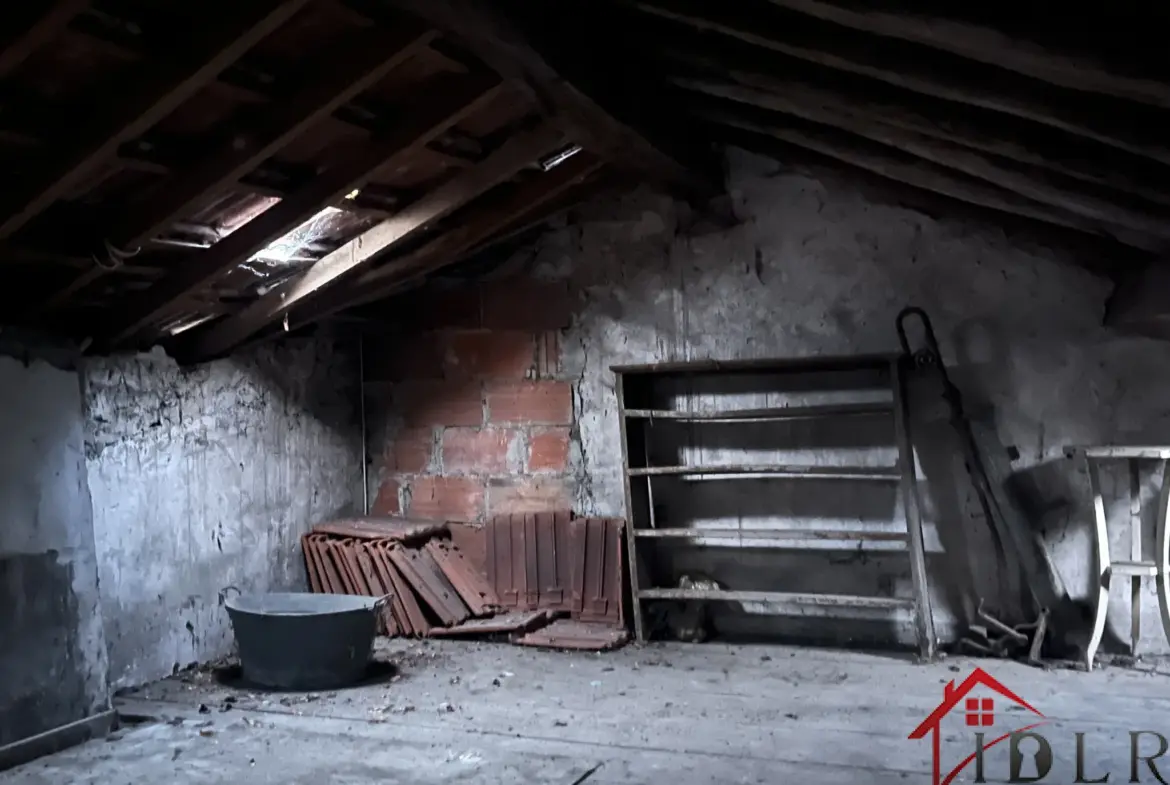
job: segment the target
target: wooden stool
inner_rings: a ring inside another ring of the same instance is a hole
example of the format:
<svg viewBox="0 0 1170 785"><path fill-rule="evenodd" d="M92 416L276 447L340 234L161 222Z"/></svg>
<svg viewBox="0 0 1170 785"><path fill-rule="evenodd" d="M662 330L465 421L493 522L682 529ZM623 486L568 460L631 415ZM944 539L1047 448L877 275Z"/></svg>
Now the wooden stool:
<svg viewBox="0 0 1170 785"><path fill-rule="evenodd" d="M1097 580L1095 606L1092 631L1085 655L1086 669L1091 671L1095 655L1103 637L1109 601L1109 592L1113 576L1128 576L1131 580L1131 652L1136 655L1140 634L1140 591L1142 578L1155 577L1162 624L1165 635L1170 640L1170 543L1167 530L1168 508L1170 504L1170 476L1166 473L1170 465L1170 447L1144 446L1098 446L1071 448L1067 454L1082 456L1086 462L1094 508L1095 528L1093 541ZM1131 552L1129 561L1111 561L1106 512L1100 484L1099 463L1107 460L1125 460L1129 469L1130 489L1130 530ZM1156 554L1153 560L1144 559L1142 553L1142 538L1139 461L1156 461L1161 464L1163 472L1158 498L1156 525Z"/></svg>

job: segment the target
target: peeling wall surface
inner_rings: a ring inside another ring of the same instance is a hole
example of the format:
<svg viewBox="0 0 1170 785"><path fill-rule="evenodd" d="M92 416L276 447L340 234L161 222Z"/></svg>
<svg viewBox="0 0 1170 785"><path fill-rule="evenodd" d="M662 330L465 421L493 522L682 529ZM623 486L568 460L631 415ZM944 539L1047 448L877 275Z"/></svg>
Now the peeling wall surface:
<svg viewBox="0 0 1170 785"><path fill-rule="evenodd" d="M356 353L323 338L268 346L191 369L181 369L161 352L93 360L87 365L85 401L88 415L85 455L92 495L104 614L109 638L110 680L115 687L141 684L192 664L229 654L233 638L220 590L233 585L245 592L305 588L298 538L311 524L335 515L361 512L361 440L358 409Z"/></svg>
<svg viewBox="0 0 1170 785"><path fill-rule="evenodd" d="M708 358L720 359L895 352L894 316L908 303L924 306L933 318L945 358L982 427L999 446L993 457L1012 477L1012 484L1039 529L1068 592L1085 599L1093 570L1089 537L1091 509L1084 469L1061 454L1067 444L1170 441L1170 344L1114 335L1099 325L1109 284L1038 244L1015 241L993 226L934 218L908 208L876 203L844 183L786 171L775 162L732 151L729 181L739 225L699 232L685 206L647 192L587 206L572 225L547 232L530 252L537 277L568 280L580 297L572 327L562 336L566 378L575 378L573 453L577 510L585 514L622 514L624 505L619 434L611 365ZM819 556L719 549L706 555L701 567L734 588L782 588L841 592L910 591L905 560L846 554ZM960 466L943 437L929 456L919 450L930 498L928 545L935 551L958 534L984 531ZM750 481L717 489L705 508L693 500L683 505L692 524L759 526L787 519L791 494ZM929 557L940 633L950 635L962 610L948 595L957 559L974 573L975 594L996 599L994 551L976 535L969 551ZM871 499L843 487L821 490L835 520L864 520L894 514L894 499ZM1152 580L1141 589L1145 621L1141 646L1147 651L1170 651L1160 628ZM920 435L947 428L936 389L914 393ZM1110 502L1114 557L1129 558L1128 502ZM1109 621L1113 637L1129 639L1128 589L1114 590ZM817 621L789 615L780 630L816 636ZM1104 488L1111 498L1127 487L1120 474ZM1143 475L1147 503L1159 476ZM749 611L740 622L751 629L760 614ZM909 642L911 632L905 618L895 629ZM751 445L757 460L766 446Z"/></svg>
<svg viewBox="0 0 1170 785"><path fill-rule="evenodd" d="M74 357L58 351L45 351L0 346L0 504L3 516L0 526L0 627L0 746L85 718L109 707L106 673L106 649L99 598L92 513L84 457L84 429L80 378Z"/></svg>

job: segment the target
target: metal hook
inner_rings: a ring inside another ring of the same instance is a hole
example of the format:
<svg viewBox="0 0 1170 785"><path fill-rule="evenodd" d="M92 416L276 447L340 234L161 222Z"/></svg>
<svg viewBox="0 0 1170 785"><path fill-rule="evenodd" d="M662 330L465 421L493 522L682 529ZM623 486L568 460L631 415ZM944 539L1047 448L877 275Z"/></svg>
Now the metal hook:
<svg viewBox="0 0 1170 785"><path fill-rule="evenodd" d="M931 320L925 310L916 306L908 306L899 313L896 319L896 329L902 350L905 355L912 358L915 365L920 368L932 368L937 370L944 387L944 394L956 415L962 412L963 406L960 392L951 381L941 356L941 352ZM925 346L917 351L911 349L906 329L906 320L912 316L917 317L921 324Z"/></svg>

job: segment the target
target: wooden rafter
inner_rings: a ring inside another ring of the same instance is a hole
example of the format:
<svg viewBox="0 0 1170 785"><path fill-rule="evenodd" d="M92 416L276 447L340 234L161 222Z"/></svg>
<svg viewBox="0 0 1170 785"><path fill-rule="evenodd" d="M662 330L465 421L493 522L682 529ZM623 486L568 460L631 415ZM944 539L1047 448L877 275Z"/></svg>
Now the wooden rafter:
<svg viewBox="0 0 1170 785"><path fill-rule="evenodd" d="M380 80L392 69L420 51L437 36L437 32L402 23L390 31L381 28L366 30L357 40L349 41L323 60L329 67L319 78L302 88L285 104L271 109L247 135L248 144L238 145L236 136L149 191L122 211L123 219L108 230L106 241L114 247L129 251L137 248L187 214L205 197L230 187L306 130ZM44 308L56 307L101 275L104 269L95 265L50 299Z"/></svg>
<svg viewBox="0 0 1170 785"><path fill-rule="evenodd" d="M0 21L3 31L0 35L0 77L5 77L13 71L31 55L55 36L79 13L89 5L89 0L57 0L46 5L28 2L11 4L16 13L6 9Z"/></svg>
<svg viewBox="0 0 1170 785"><path fill-rule="evenodd" d="M583 186L603 165L602 160L587 153L580 153L546 174L529 178L500 199L476 203L460 213L461 225L450 232L434 239L414 251L367 272L350 285L330 288L301 308L290 311L289 320L293 329L310 324L343 311L390 296L407 282L418 280L431 272L458 261L519 224L528 224L534 216L544 215L543 209L572 190Z"/></svg>
<svg viewBox="0 0 1170 785"><path fill-rule="evenodd" d="M115 345L124 342L165 314L172 305L211 283L316 213L324 206L336 202L378 170L399 161L487 103L502 88L499 82L486 82L482 77L462 77L438 78L421 85L401 124L348 153L344 160L332 166L319 176L202 253L150 290L137 302L130 304L122 318L114 322L110 330L110 339Z"/></svg>
<svg viewBox="0 0 1170 785"><path fill-rule="evenodd" d="M914 94L906 90L812 68L795 74L788 68L780 75L765 73L758 61L721 54L719 58L698 54L689 49L669 48L662 53L681 69L671 82L686 89L705 91L694 83L717 85L717 95L796 115L820 109L845 114L859 122L884 124L1047 170L1156 203L1170 205L1170 170L1162 174L1159 167L1151 167L1148 161L1077 136L1058 132L1025 120Z"/></svg>
<svg viewBox="0 0 1170 785"><path fill-rule="evenodd" d="M782 120L767 124L745 120L732 114L709 112L704 117L710 122L773 139L873 173L897 182L946 196L967 203L1061 227L1100 236L1104 234L1099 223L1060 209L1041 204L1011 191L882 145L823 126L815 130Z"/></svg>
<svg viewBox="0 0 1170 785"><path fill-rule="evenodd" d="M201 355L218 355L237 345L294 306L353 270L371 262L375 257L388 251L419 230L466 204L564 144L563 131L547 124L533 130L515 135L479 164L458 174L398 214L370 229L311 265L294 279L268 293L236 315L215 324L197 339L197 353Z"/></svg>
<svg viewBox="0 0 1170 785"><path fill-rule="evenodd" d="M1009 70L1062 87L1128 99L1170 109L1170 83L1125 73L1123 68L1082 52L1070 53L1053 46L1012 36L993 28L937 13L921 14L881 10L834 0L770 0L774 5L857 30L923 45Z"/></svg>
<svg viewBox="0 0 1170 785"><path fill-rule="evenodd" d="M0 213L0 239L8 237L66 193L86 175L103 162L115 156L119 146L153 126L249 49L294 15L309 0L269 0L249 3L234 17L221 18L206 32L198 31L165 60L142 68L125 86L121 97L78 130L73 146L55 155L45 171L35 172L26 186L13 188Z"/></svg>
<svg viewBox="0 0 1170 785"><path fill-rule="evenodd" d="M424 49L438 34L406 23L390 30L372 28L323 59L320 78L300 88L285 105L273 107L248 134L248 143L242 146L234 140L192 164L176 177L172 177L153 192L145 195L127 213L126 219L112 230L109 239L118 248L133 249L185 214L203 195L215 192L234 183L306 130L379 81L391 70Z"/></svg>
<svg viewBox="0 0 1170 785"><path fill-rule="evenodd" d="M689 0L684 1L640 0L635 6L647 14L695 30L716 33L799 60L848 73L860 75L926 95L1020 117L1170 165L1170 150L1157 112L1153 108L1100 97L1098 105L1108 105L1107 111L1086 104L1084 96L1053 89L1038 89L1024 80L995 79L986 66L954 56L945 65L931 64L914 51L905 51L905 45L831 25L807 17L807 25L792 24L783 27L767 20L727 17L735 10Z"/></svg>
<svg viewBox="0 0 1170 785"><path fill-rule="evenodd" d="M759 107L835 128L994 184L1033 200L1090 219L1150 236L1170 239L1170 210L1159 209L1138 200L1126 200L1123 195L1108 192L1047 171L1039 167L1013 163L948 141L851 114L847 109L838 109L819 103L794 100L787 95L764 93L747 88L707 80L679 79L681 85L704 94Z"/></svg>
<svg viewBox="0 0 1170 785"><path fill-rule="evenodd" d="M515 24L481 0L393 0L394 4L440 28L455 34L477 57L503 75L523 82L532 88L551 114L565 119L583 145L602 156L658 182L676 186L692 194L711 195L721 188L721 171L709 148L685 141L683 118L672 124L673 110L664 105L646 106L644 93L636 99L631 85L644 83L640 74L602 59L592 45L593 37L576 26L593 20L587 8L568 19L569 2L511 4L522 12L515 17L537 14L555 21L558 27L571 27L569 34L557 33L555 41L546 41L537 49L534 37L527 39ZM648 130L642 118L654 114L656 124L668 126L668 134Z"/></svg>
<svg viewBox="0 0 1170 785"><path fill-rule="evenodd" d="M491 239L507 231L568 191L584 182L600 169L604 162L590 154L582 153L547 174L531 178L502 199L477 205L464 212L462 225L416 250L363 275L357 282L360 289L376 284L383 285L388 281L407 279L420 274L427 274L440 267L456 261Z"/></svg>

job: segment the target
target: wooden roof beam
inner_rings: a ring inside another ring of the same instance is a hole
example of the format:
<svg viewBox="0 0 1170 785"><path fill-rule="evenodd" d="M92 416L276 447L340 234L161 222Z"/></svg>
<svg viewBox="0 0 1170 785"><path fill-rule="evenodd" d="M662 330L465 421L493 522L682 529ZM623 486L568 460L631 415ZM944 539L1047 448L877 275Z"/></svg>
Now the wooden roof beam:
<svg viewBox="0 0 1170 785"><path fill-rule="evenodd" d="M184 38L178 38L175 50L158 63L143 64L134 76L126 81L121 96L109 102L109 109L100 111L72 136L76 141L70 148L58 151L42 171L34 172L26 183L16 185L9 191L0 214L0 239L8 237L65 194L98 165L115 156L120 145L152 127L238 58L294 15L309 0L256 0L244 5L236 15L219 17L205 29L197 28Z"/></svg>
<svg viewBox="0 0 1170 785"><path fill-rule="evenodd" d="M0 72L0 78L5 77L17 68L31 55L67 26L72 19L89 5L89 0L57 0L49 4L26 2L10 2L0 21Z"/></svg>
<svg viewBox="0 0 1170 785"><path fill-rule="evenodd" d="M774 112L835 128L994 184L1040 203L1061 209L1080 216L1151 237L1170 239L1170 209L1163 209L1060 176L1039 167L1013 163L948 141L904 129L816 102L794 100L791 93L779 95L703 79L678 79L682 86L702 94L764 110L763 115Z"/></svg>
<svg viewBox="0 0 1170 785"><path fill-rule="evenodd" d="M533 130L517 134L477 165L461 172L397 214L370 229L311 265L292 280L266 294L239 313L212 326L196 339L195 352L201 356L215 356L226 352L280 317L293 306L401 243L413 234L475 199L564 144L563 132L549 123Z"/></svg>
<svg viewBox="0 0 1170 785"><path fill-rule="evenodd" d="M493 3L495 7L507 6L507 17L482 0L393 0L393 4L460 38L460 42L485 63L507 77L517 79L532 88L550 116L563 117L583 146L621 167L694 196L709 197L722 189L721 163L707 144L687 139L685 120L673 106L646 103L656 92L632 90L631 85L645 80L637 69L600 56L594 45L597 39L582 27L600 23L587 4L565 1L553 3ZM542 40L531 34L533 25L552 31L552 39ZM518 29L516 22L523 19L528 29Z"/></svg>
<svg viewBox="0 0 1170 785"><path fill-rule="evenodd" d="M777 141L873 173L890 180L985 208L1100 237L1107 236L1100 223L1069 212L1033 201L1014 192L894 149L845 133L821 126L816 131L779 119L772 123L755 122L724 113L706 112L705 119L709 122Z"/></svg>
<svg viewBox="0 0 1170 785"><path fill-rule="evenodd" d="M501 238L500 231L507 237L517 225L529 227L537 220L547 220L550 216L547 208L572 190L583 188L604 165L603 161L583 151L545 175L529 178L500 199L477 202L461 213L463 220L460 226L404 256L392 259L380 267L366 273L351 284L331 287L299 307L295 307L288 312L289 330L296 330L348 310L386 298L425 279L428 273L459 261ZM266 330L261 335L269 338L280 330Z"/></svg>
<svg viewBox="0 0 1170 785"><path fill-rule="evenodd" d="M404 256L390 260L383 265L364 274L353 285L328 289L302 309L291 311L289 319L294 330L346 310L382 299L400 289L404 282L414 280L442 267L459 261L497 236L499 232L527 220L559 197L589 180L603 165L603 161L583 151L545 175L530 178L500 199L474 204L461 214L463 220L460 226Z"/></svg>
<svg viewBox="0 0 1170 785"><path fill-rule="evenodd" d="M851 74L863 76L925 95L1020 117L1170 165L1170 145L1167 141L1165 117L1159 110L1122 101L1070 93L1051 88L1039 89L1025 80L996 79L990 67L941 52L928 59L912 47L795 14L784 23L740 14L734 5L722 4L716 7L698 0L638 0L634 5L644 13L693 30L716 33L793 58Z"/></svg>
<svg viewBox="0 0 1170 785"><path fill-rule="evenodd" d="M109 328L109 340L120 345L161 317L176 303L197 292L309 218L325 206L332 204L363 183L377 170L403 160L415 149L425 144L490 101L502 87L499 82L486 83L481 77L451 76L436 79L419 86L415 100L409 101L401 123L363 145L349 151L345 158L210 248L192 257L188 263L146 293L139 301L129 304L122 317Z"/></svg>
<svg viewBox="0 0 1170 785"><path fill-rule="evenodd" d="M923 96L906 90L812 66L806 69L784 69L783 75L774 75L756 58L700 55L683 40L668 45L662 53L680 66L680 75L672 78L674 84L690 90L686 82L697 80L729 90L745 89L744 95L755 94L766 103L745 102L786 112L783 107L799 107L802 112L819 108L844 113L858 120L881 123L1045 169L1074 179L1170 206L1170 170L1150 166L1148 160L1088 140L1021 119Z"/></svg>
<svg viewBox="0 0 1170 785"><path fill-rule="evenodd" d="M603 161L587 153L581 153L548 173L530 178L501 199L483 202L472 206L462 214L463 221L461 226L402 257L394 259L360 277L357 283L361 289L430 272L459 260L533 214L568 191L586 181L603 166Z"/></svg>
<svg viewBox="0 0 1170 785"><path fill-rule="evenodd" d="M937 13L919 13L890 11L834 0L769 0L776 6L857 30L919 44L1005 69L1069 89L1088 91L1170 109L1170 83L1125 73L1125 67L1105 62L1087 52L1066 52L1055 46L1011 36L997 29Z"/></svg>
<svg viewBox="0 0 1170 785"><path fill-rule="evenodd" d="M245 132L246 142L241 147L234 138L163 182L126 211L125 219L111 229L108 239L118 248L131 250L185 216L205 194L217 192L235 183L302 133L381 80L393 69L425 48L439 33L404 23L391 30L375 29L364 31L357 40L348 41L320 62L319 78L300 88L282 105L274 106L252 127Z"/></svg>
<svg viewBox="0 0 1170 785"><path fill-rule="evenodd" d="M190 213L206 195L222 191L230 187L306 130L379 81L394 68L426 47L439 33L403 23L390 31L383 29L366 30L356 40L348 41L324 60L320 78L299 90L287 103L271 108L245 136L246 143L239 146L237 135L179 172L165 179L121 211L122 220L109 229L105 241L114 247L130 253ZM47 310L58 306L101 275L105 269L96 265L51 298L44 306Z"/></svg>

